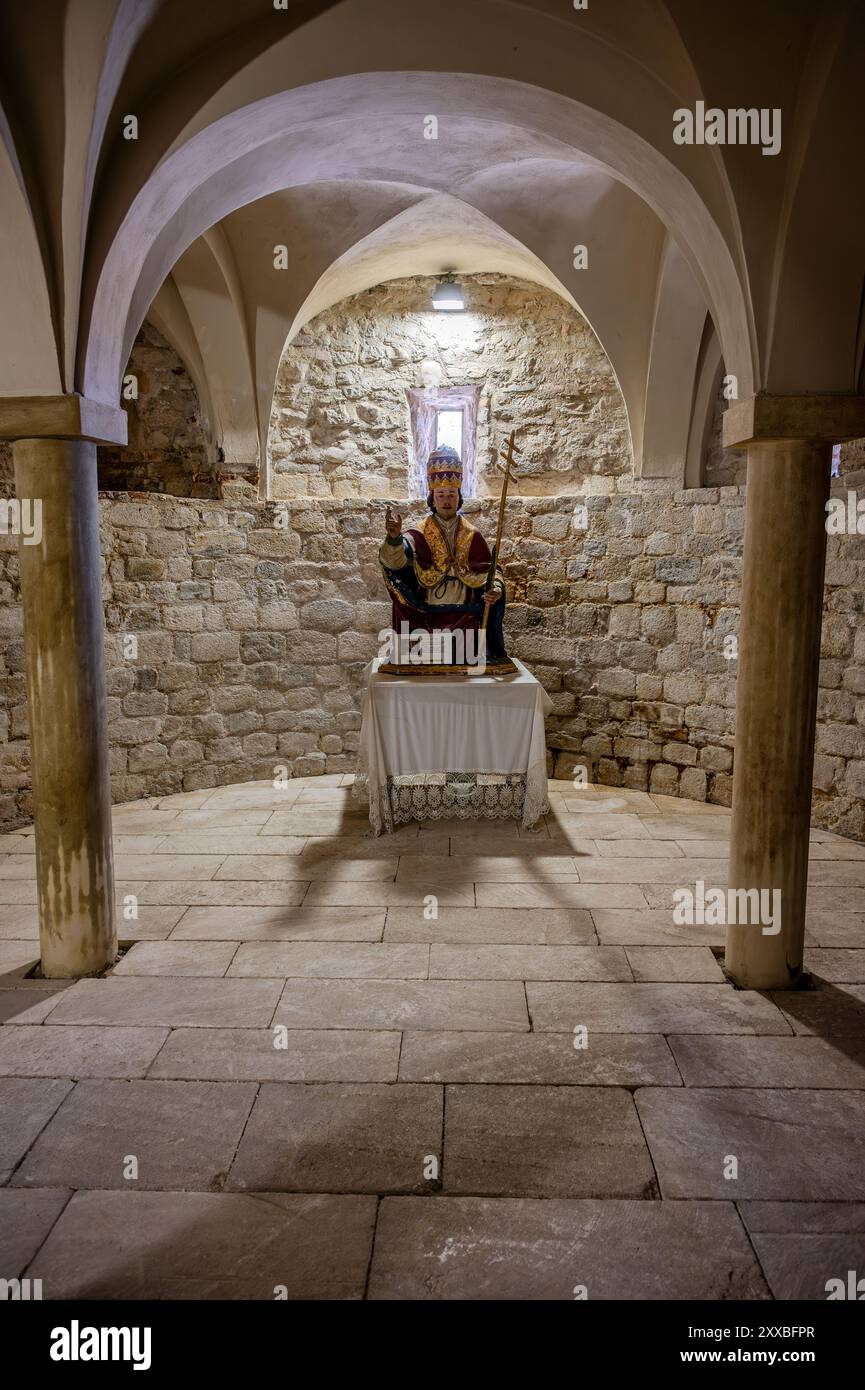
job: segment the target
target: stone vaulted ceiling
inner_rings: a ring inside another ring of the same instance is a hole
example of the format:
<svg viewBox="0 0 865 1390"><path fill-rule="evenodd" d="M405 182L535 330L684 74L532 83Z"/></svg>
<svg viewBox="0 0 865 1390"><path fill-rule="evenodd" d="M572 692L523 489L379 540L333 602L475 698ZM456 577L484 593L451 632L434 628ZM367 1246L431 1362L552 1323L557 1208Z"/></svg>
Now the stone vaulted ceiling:
<svg viewBox="0 0 865 1390"><path fill-rule="evenodd" d="M226 459L249 459L263 448L278 361L286 339L321 309L382 280L453 269L507 272L543 284L582 310L608 353L626 402L636 469L647 475L683 475L724 365L744 397L754 391L851 391L862 388L865 148L859 79L865 67L865 13L853 0L770 0L758 7L736 0L718 10L697 0L625 0L576 11L554 0L444 0L435 6L380 0L274 5L264 0L37 0L0 4L0 196L2 203L0 394L79 392L113 405L137 329L148 314L188 364ZM781 109L784 141L774 157L752 146L676 145L672 112L697 103ZM287 246L287 269L275 269L273 247ZM587 246L588 267L574 266L576 245Z"/></svg>

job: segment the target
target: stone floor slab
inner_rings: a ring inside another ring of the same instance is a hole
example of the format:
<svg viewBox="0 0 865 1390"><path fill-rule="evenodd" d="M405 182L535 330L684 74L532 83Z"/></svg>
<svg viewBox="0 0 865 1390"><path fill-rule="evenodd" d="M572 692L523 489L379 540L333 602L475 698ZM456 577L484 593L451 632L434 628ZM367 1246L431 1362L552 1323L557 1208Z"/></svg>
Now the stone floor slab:
<svg viewBox="0 0 865 1390"><path fill-rule="evenodd" d="M78 1189L160 1189L214 1191L222 1188L257 1091L253 1083L222 1082L82 1080L36 1140L11 1180L14 1186L36 1187L57 1186L62 1182ZM130 1156L138 1160L137 1178L125 1176Z"/></svg>
<svg viewBox="0 0 865 1390"><path fill-rule="evenodd" d="M273 1022L293 1028L345 1028L501 1031L528 1031L529 1023L523 986L517 982L457 981L417 981L287 980Z"/></svg>
<svg viewBox="0 0 865 1390"><path fill-rule="evenodd" d="M808 885L852 885L865 886L865 863L848 859L842 860L821 860L809 859L808 872Z"/></svg>
<svg viewBox="0 0 865 1390"><path fill-rule="evenodd" d="M116 831L133 834L165 833L178 823L178 810L158 809L139 802L114 807L112 811L113 826Z"/></svg>
<svg viewBox="0 0 865 1390"><path fill-rule="evenodd" d="M600 857L579 861L580 882L596 884L668 884L693 888L696 880L703 880L707 886L723 886L726 882L726 866L722 861L679 857L650 858Z"/></svg>
<svg viewBox="0 0 865 1390"><path fill-rule="evenodd" d="M0 940L0 976L21 972L37 963L40 955L38 941Z"/></svg>
<svg viewBox="0 0 865 1390"><path fill-rule="evenodd" d="M168 853L146 855L121 855L115 857L115 875L118 880L131 879L148 880L178 880L195 881L212 879L225 857L218 854L191 855Z"/></svg>
<svg viewBox="0 0 865 1390"><path fill-rule="evenodd" d="M791 1030L783 1015L771 1002L755 991L736 990L729 984L675 984L657 983L609 984L551 983L529 982L526 986L529 1009L534 1028L540 1031L571 1031L580 1023L591 1032L706 1033L789 1034Z"/></svg>
<svg viewBox="0 0 865 1390"><path fill-rule="evenodd" d="M429 947L419 944L295 942L263 943L241 944L228 973L230 977L284 977L349 979L354 978L385 979L426 979L429 971Z"/></svg>
<svg viewBox="0 0 865 1390"><path fill-rule="evenodd" d="M303 863L329 862L336 858L367 859L391 859L405 852L447 856L450 852L450 837L446 832L422 831L416 824L400 827L397 831L376 837L371 832L359 830L354 836L326 837L311 837L306 840L301 857ZM270 838L263 834L265 842Z"/></svg>
<svg viewBox="0 0 865 1390"><path fill-rule="evenodd" d="M551 845L548 834L526 832L521 836L518 828L507 834L502 834L497 826L490 826L490 822L476 823L465 822L461 831L455 831L449 835L449 847L442 851L456 857L469 856L477 859L484 857L529 858L559 856L572 859L575 848L570 844ZM432 831L427 831L413 844L404 848L411 853L437 853L442 852L428 842L432 835ZM511 823L499 822L498 827Z"/></svg>
<svg viewBox="0 0 865 1390"><path fill-rule="evenodd" d="M672 907L648 908L644 906L642 910L621 909L600 907L593 909L592 916L599 939L603 944L633 946L668 946L678 948L724 946L725 929L721 926L702 924L678 924L673 921ZM651 884L646 891L648 896L652 891Z"/></svg>
<svg viewBox="0 0 865 1390"><path fill-rule="evenodd" d="M829 1298L861 1300L865 1295L865 1233L857 1234L803 1235L753 1234L751 1239L773 1297L779 1300L825 1301Z"/></svg>
<svg viewBox="0 0 865 1390"><path fill-rule="evenodd" d="M347 809L306 806L302 809L276 813L265 827L267 833L291 837L300 836L336 837L356 835L369 829L368 814Z"/></svg>
<svg viewBox="0 0 865 1390"><path fill-rule="evenodd" d="M678 885L671 882L651 882L643 879L642 888L646 903L651 910L665 912L671 921L676 902L675 895L680 887L689 887L693 892L696 875L689 875L690 880ZM707 890L711 886L724 888L726 883L726 876L716 871L708 877L703 876ZM719 936L720 944L723 944L724 926L714 928L713 941L715 934ZM693 943L699 944L706 939L701 938Z"/></svg>
<svg viewBox="0 0 865 1390"><path fill-rule="evenodd" d="M657 1089L648 1088L636 1091L637 1106L665 1199L711 1198L861 1201L865 1196L865 1095L860 1091L801 1090ZM723 1176L730 1155L738 1161L738 1175L734 1181Z"/></svg>
<svg viewBox="0 0 865 1390"><path fill-rule="evenodd" d="M663 840L681 840L692 839L703 840L728 838L730 831L731 821L729 816L723 816L710 811L704 811L693 814L685 813L680 809L678 813L653 816L645 814L639 816L644 829L650 836Z"/></svg>
<svg viewBox="0 0 865 1390"><path fill-rule="evenodd" d="M252 1299L272 1301L278 1295L293 1300L360 1299L363 1295L375 1218L375 1198L357 1196L316 1196L270 1193L262 1195L124 1191L75 1193L27 1273L43 1279L45 1289L55 1299L176 1299L221 1300Z"/></svg>
<svg viewBox="0 0 865 1390"><path fill-rule="evenodd" d="M138 976L201 977L221 977L225 975L239 945L238 941L216 942L195 942L174 941L170 942L144 942L135 944L113 968L111 974L115 977Z"/></svg>
<svg viewBox="0 0 865 1390"><path fill-rule="evenodd" d="M641 982L694 983L724 983L725 976L716 958L707 947L687 947L645 946L635 945L624 949L635 980Z"/></svg>
<svg viewBox="0 0 865 1390"><path fill-rule="evenodd" d="M574 1300L580 1285L590 1299L762 1300L769 1296L756 1259L732 1203L574 1200L489 1199L436 1196L424 1198L387 1197L382 1203L370 1276L370 1299L497 1300Z"/></svg>
<svg viewBox="0 0 865 1390"><path fill-rule="evenodd" d="M137 895L141 904L169 906L210 906L221 908L236 906L253 908L271 906L297 906L303 901L309 887L306 882L284 881L265 882L223 881L166 880L162 881L145 881L137 888ZM119 882L117 887L124 892L136 892L134 885Z"/></svg>
<svg viewBox="0 0 865 1390"><path fill-rule="evenodd" d="M383 908L361 909L292 907L278 906L245 908L237 907L193 907L188 908L172 934L172 940L189 940L292 941L296 940L331 941L380 941L383 932L386 912Z"/></svg>
<svg viewBox="0 0 865 1390"><path fill-rule="evenodd" d="M112 812L114 817L130 814L137 815L143 806L154 811L158 811L167 816L170 813L176 814L179 807L202 807L214 794L213 788L205 788L190 792L172 793L164 796L121 803L114 806Z"/></svg>
<svg viewBox="0 0 865 1390"><path fill-rule="evenodd" d="M416 907L422 909L428 899L434 897L440 907L456 907L467 908L475 906L475 891L472 883L458 885L451 882L444 882L438 877L430 881L384 882L354 882L347 880L311 883L304 900L306 906L341 906L349 908L386 907Z"/></svg>
<svg viewBox="0 0 865 1390"><path fill-rule="evenodd" d="M529 833L515 822L428 822L374 838L364 810L351 800L350 775L338 773L274 787L270 781L141 800L114 809L119 938L128 948L109 978L58 984L19 977L39 950L32 826L0 839L0 1022L0 1085L66 1085L0 1193L30 1241L24 1259L36 1252L79 1167L97 1182L106 1153L155 1143L159 1182L187 1168L210 1192L83 1191L71 1204L105 1201L111 1209L95 1247L93 1287L110 1288L111 1242L144 1267L122 1272L149 1296L274 1297L252 1265L237 1279L243 1210L267 1213L262 1262L284 1247L282 1213L295 1195L230 1196L220 1148L232 1134L217 1105L193 1104L195 1140L187 1160L179 1096L269 1091L293 1099L260 1111L264 1141L251 1132L243 1161L273 1169L252 1179L423 1194L383 1202L405 1202L429 1221L437 1203L474 1201L503 1213L602 1208L608 1238L598 1243L594 1215L581 1233L589 1244L627 1244L635 1220L657 1222L626 1269L612 1256L609 1287L677 1297L733 1295L749 1278L722 1235L693 1260L691 1227L710 1209L727 1212L758 1281L744 1297L768 1295L741 1222L762 1250L776 1296L826 1297L798 1268L856 1259L865 1228L862 1169L865 1050L865 847L823 831L813 831L805 962L819 988L770 995L732 989L709 947L723 947L724 927L682 927L672 921L673 893L684 884L725 882L730 810L616 787L578 790L568 778L550 784L551 812ZM179 1244L186 1236L180 1215L194 1195L227 1206L228 1245L218 1252L208 1227L197 1261L171 1248L166 1266L147 1229L114 1236L114 1204L155 1200L142 1217ZM309 1268L288 1297L302 1297L321 1269L323 1297L362 1297L376 1197L342 1197L368 1214L357 1279L334 1280L316 1214L297 1207L297 1220L310 1219ZM510 1277L512 1249L530 1283L541 1265L558 1269L555 1239L537 1260L507 1231L471 1248L486 1289ZM440 1157L443 1091L445 1152L440 1181L462 1183L457 1196L436 1195L415 1149ZM59 1197L41 1214L28 1206L43 1190L19 1185L30 1163ZM420 1140L414 1119L437 1096L437 1138ZM735 1183L717 1172L718 1149L741 1160ZM70 1130L71 1160L54 1142L79 1107L87 1111ZM435 1271L455 1269L464 1252L449 1243ZM419 1297L453 1296L425 1273ZM656 1247L672 1250L673 1269L657 1269ZM641 1128L632 1090L655 1123ZM563 1295L571 1301L577 1279L570 1268ZM406 1255L410 1289L417 1250Z"/></svg>
<svg viewBox="0 0 865 1390"><path fill-rule="evenodd" d="M814 945L823 948L862 948L865 944L865 896L860 902L860 910L856 911L847 908L841 903L834 909L829 907L819 908L811 905L816 890L811 889L808 895L808 907L806 911L806 942L810 939Z"/></svg>
<svg viewBox="0 0 865 1390"><path fill-rule="evenodd" d="M613 947L541 945L454 945L434 943L431 948L429 966L430 978L532 980L630 981L632 976L624 951Z"/></svg>
<svg viewBox="0 0 865 1390"><path fill-rule="evenodd" d="M228 855L215 874L216 880L238 880L261 881L303 880L321 883L346 880L351 884L393 880L397 872L398 860L396 856L390 858L370 857L357 859L338 856L323 858L301 855L292 857L279 854L269 855L259 853L247 855Z"/></svg>
<svg viewBox="0 0 865 1390"><path fill-rule="evenodd" d="M865 1203L820 1201L816 1202L786 1201L763 1201L756 1200L738 1202L738 1211L750 1233L807 1234L865 1234Z"/></svg>
<svg viewBox="0 0 865 1390"><path fill-rule="evenodd" d="M34 906L38 901L35 877L21 878L0 878L0 905L21 905Z"/></svg>
<svg viewBox="0 0 865 1390"><path fill-rule="evenodd" d="M549 879L545 884L511 883L507 884L479 883L476 888L477 906L483 908L540 908L545 909L615 907L641 909L646 908L646 901L637 883L567 883Z"/></svg>
<svg viewBox="0 0 865 1390"><path fill-rule="evenodd" d="M421 1192L431 1189L429 1159L436 1159L434 1181L438 1180L442 1140L443 1088L426 1085L331 1084L285 1085L267 1083L262 1086L231 1170L228 1185L233 1189L278 1191Z"/></svg>
<svg viewBox="0 0 865 1390"><path fill-rule="evenodd" d="M35 831L32 823L6 829L0 836L0 853L6 853L25 852L29 850L35 851Z"/></svg>
<svg viewBox="0 0 865 1390"><path fill-rule="evenodd" d="M857 1038L865 1041L865 1000L862 996L863 986L854 984L835 985L825 984L817 991L772 991L770 996L788 1020L795 1034L816 1034L823 1036Z"/></svg>
<svg viewBox="0 0 865 1390"><path fill-rule="evenodd" d="M571 855L552 856L545 854L505 856L479 855L464 852L447 856L406 853L400 855L396 882L434 881L439 878L476 882L494 882L499 883L522 882L533 883L549 879L568 882L579 882L575 858Z"/></svg>
<svg viewBox="0 0 865 1390"><path fill-rule="evenodd" d="M674 842L686 857L691 858L727 860L730 852L729 839L711 839L701 840L683 839ZM667 843L662 840L657 843Z"/></svg>
<svg viewBox="0 0 865 1390"><path fill-rule="evenodd" d="M686 1085L693 1087L739 1087L829 1089L857 1089L865 1087L865 1043L857 1047L840 1049L837 1045L818 1037L671 1036L667 1039Z"/></svg>
<svg viewBox="0 0 865 1390"><path fill-rule="evenodd" d="M817 978L836 983L865 982L865 947L857 949L853 948L838 948L834 949L812 948L807 954L804 967Z"/></svg>
<svg viewBox="0 0 865 1390"><path fill-rule="evenodd" d="M38 940L39 932L39 922L38 905L0 905L0 937L4 940Z"/></svg>
<svg viewBox="0 0 865 1390"><path fill-rule="evenodd" d="M865 914L865 889L860 885L813 885L809 888L807 902L807 916L825 914L828 922L850 914ZM835 944L821 941L821 944Z"/></svg>
<svg viewBox="0 0 865 1390"><path fill-rule="evenodd" d="M7 977L0 989L0 1024L11 1025L28 1025L41 1023L59 1002L61 996L66 989L72 987L72 982L65 981L46 989L29 989L30 980L15 981L13 977Z"/></svg>
<svg viewBox="0 0 865 1390"><path fill-rule="evenodd" d="M447 1094L443 1188L448 1193L496 1196L517 1195L531 1197L577 1196L646 1198L655 1195L654 1172L631 1094L623 1089L550 1086L498 1086L448 1085Z"/></svg>
<svg viewBox="0 0 865 1390"><path fill-rule="evenodd" d="M0 1185L5 1184L15 1168L73 1088L72 1081L57 1079L29 1079L9 1078L0 1080Z"/></svg>
<svg viewBox="0 0 865 1390"><path fill-rule="evenodd" d="M60 1029L38 1026L19 1025L0 1029L0 1076L90 1078L142 1078L168 1036L167 1028L149 1027L119 1027L111 1028L68 1025Z"/></svg>
<svg viewBox="0 0 865 1390"><path fill-rule="evenodd" d="M397 1079L401 1034L395 1031L310 1030L290 1029L285 1037L277 1029L175 1029L150 1068L148 1076L179 1079L308 1082L391 1082Z"/></svg>
<svg viewBox="0 0 865 1390"><path fill-rule="evenodd" d="M412 908L388 908L384 934L385 941L407 941L481 945L514 944L546 944L595 943L596 938L591 915L587 910L448 908L439 907L438 916L433 920L425 917L423 907Z"/></svg>
<svg viewBox="0 0 865 1390"><path fill-rule="evenodd" d="M302 806L312 804L319 805L324 804L347 805L351 806L351 788L342 786L308 786L299 792L296 804Z"/></svg>
<svg viewBox="0 0 865 1390"><path fill-rule="evenodd" d="M44 1189L33 1192L4 1188L0 1190L0 1266L6 1279L19 1278L40 1247L71 1196L69 1189ZM50 1291L43 1290L43 1296L50 1296Z"/></svg>
<svg viewBox="0 0 865 1390"><path fill-rule="evenodd" d="M307 842L305 837L264 836L237 828L233 830L215 827L193 831L180 832L175 829L160 842L159 852L185 856L189 855L234 857L277 856L291 857L299 856Z"/></svg>
<svg viewBox="0 0 865 1390"><path fill-rule="evenodd" d="M0 856L0 879L25 880L35 880L36 874L35 857L32 851L26 852L8 852Z"/></svg>
<svg viewBox="0 0 865 1390"><path fill-rule="evenodd" d="M22 907L32 910L38 903L38 895L35 878L23 879L0 879L0 906L7 908ZM115 901L118 911L118 920L124 920L123 911L129 895L139 896L147 887L146 880L126 880L122 882L118 880L115 883ZM203 888L207 886L199 883L195 887Z"/></svg>
<svg viewBox="0 0 865 1390"><path fill-rule="evenodd" d="M597 841L607 839L619 839L650 838L637 814L596 811L594 800L590 803L575 796L570 812L550 818L550 838L557 843L570 843L589 837Z"/></svg>
<svg viewBox="0 0 865 1390"><path fill-rule="evenodd" d="M865 845L828 832L812 830L809 851L809 858L818 859L853 860L865 861Z"/></svg>
<svg viewBox="0 0 865 1390"><path fill-rule="evenodd" d="M275 807L283 807L295 800L305 785L309 784L309 778L295 778L285 784L275 786L272 781L263 779L245 784L231 784L210 790L203 803L207 806L226 806L247 805ZM324 785L339 785L339 774L326 774L314 780ZM172 805L179 801L176 797Z"/></svg>
<svg viewBox="0 0 865 1390"><path fill-rule="evenodd" d="M572 783L570 787L561 787L560 793L568 808L570 814L576 813L596 807L601 814L633 814L639 817L658 814L653 798L647 793L627 788L614 788L601 785L575 786ZM550 786L552 791L554 783L551 779ZM682 804L679 800L678 804L680 811ZM696 805L701 803L688 803Z"/></svg>
<svg viewBox="0 0 865 1390"><path fill-rule="evenodd" d="M120 941L136 940L151 941L165 940L182 917L185 910L184 905L162 906L138 905L135 919L128 919L122 912L118 914L117 928Z"/></svg>
<svg viewBox="0 0 865 1390"><path fill-rule="evenodd" d="M220 830L231 828L249 831L251 827L262 827L271 817L273 812L266 807L243 806L232 808L207 810L206 804L198 809L180 810L174 813L175 819L171 829L172 834L179 832L199 832L207 830Z"/></svg>
<svg viewBox="0 0 865 1390"><path fill-rule="evenodd" d="M445 833L461 847L468 845L479 849L482 842L492 852L502 852L502 845L507 846L506 853L516 853L515 846L523 833L533 834L539 843L537 852L541 852L541 842L549 837L543 835L543 820L537 822L538 832L522 832L519 822L514 817L491 822L485 819L477 821L463 819L455 816L451 818L444 817L419 823L421 837L437 833Z"/></svg>
<svg viewBox="0 0 865 1390"><path fill-rule="evenodd" d="M576 1048L571 1034L465 1032L406 1032L403 1036L399 1073L401 1081L423 1082L602 1086L681 1085L681 1080L666 1041L658 1035L592 1035L587 1047Z"/></svg>
<svg viewBox="0 0 865 1390"><path fill-rule="evenodd" d="M268 1027L282 987L279 980L128 978L109 977L104 979L77 981L50 1012L51 1023L58 1025L69 1023L114 1025L119 1026Z"/></svg>
<svg viewBox="0 0 865 1390"><path fill-rule="evenodd" d="M657 810L651 814L657 815L657 811L679 818L685 813L688 817L707 816L714 816L729 821L732 813L729 807L710 802L696 802L660 793L651 793L650 798Z"/></svg>
<svg viewBox="0 0 865 1390"><path fill-rule="evenodd" d="M670 839L656 840L649 835L642 838L606 840L600 838L597 842L597 851L601 858L629 858L662 859L667 860L684 858L684 852L675 840Z"/></svg>

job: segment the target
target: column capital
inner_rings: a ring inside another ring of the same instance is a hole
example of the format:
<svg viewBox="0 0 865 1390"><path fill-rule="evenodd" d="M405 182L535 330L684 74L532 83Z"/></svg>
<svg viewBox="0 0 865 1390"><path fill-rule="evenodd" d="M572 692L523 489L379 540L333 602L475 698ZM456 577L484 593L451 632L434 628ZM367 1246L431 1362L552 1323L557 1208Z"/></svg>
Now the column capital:
<svg viewBox="0 0 865 1390"><path fill-rule="evenodd" d="M120 445L127 444L127 416L124 410L85 397L77 393L53 396L0 397L0 439L50 438Z"/></svg>
<svg viewBox="0 0 865 1390"><path fill-rule="evenodd" d="M834 393L777 395L762 391L747 399L732 403L722 416L722 441L724 447L735 447L748 444L781 440L808 440L835 443L865 437L865 395Z"/></svg>

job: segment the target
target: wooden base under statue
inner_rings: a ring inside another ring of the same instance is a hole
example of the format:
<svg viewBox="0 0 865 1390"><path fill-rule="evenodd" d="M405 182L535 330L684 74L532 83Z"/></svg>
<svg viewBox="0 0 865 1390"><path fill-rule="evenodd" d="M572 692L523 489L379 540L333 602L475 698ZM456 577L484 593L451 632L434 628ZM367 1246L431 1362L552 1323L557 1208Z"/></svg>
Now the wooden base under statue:
<svg viewBox="0 0 865 1390"><path fill-rule="evenodd" d="M497 661L487 661L486 664L446 663L400 663L382 662L377 668L379 674L406 677L487 676L516 674L518 668L508 657Z"/></svg>

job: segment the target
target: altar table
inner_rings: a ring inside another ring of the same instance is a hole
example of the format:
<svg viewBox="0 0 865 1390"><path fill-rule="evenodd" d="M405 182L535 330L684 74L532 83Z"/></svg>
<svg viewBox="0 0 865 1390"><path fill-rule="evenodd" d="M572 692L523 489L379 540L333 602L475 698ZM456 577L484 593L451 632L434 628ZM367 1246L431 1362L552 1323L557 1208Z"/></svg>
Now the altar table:
<svg viewBox="0 0 865 1390"><path fill-rule="evenodd" d="M370 820L376 834L409 820L496 818L515 817L527 828L548 810L544 717L553 704L534 676L517 660L517 673L478 676L406 677L381 674L378 658L371 663L363 705L358 767L353 795L368 800Z"/></svg>

